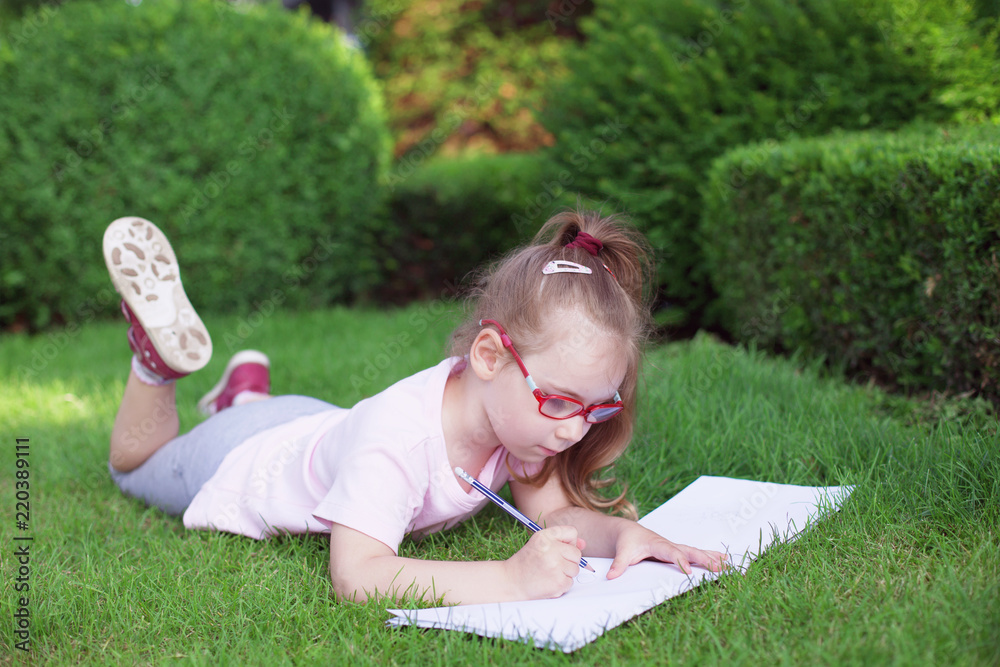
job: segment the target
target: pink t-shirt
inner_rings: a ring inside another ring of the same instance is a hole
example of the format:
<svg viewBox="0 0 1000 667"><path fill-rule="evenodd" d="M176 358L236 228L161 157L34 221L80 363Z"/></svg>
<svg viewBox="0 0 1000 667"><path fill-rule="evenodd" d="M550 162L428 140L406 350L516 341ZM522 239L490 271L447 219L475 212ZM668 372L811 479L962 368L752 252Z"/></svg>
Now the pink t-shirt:
<svg viewBox="0 0 1000 667"><path fill-rule="evenodd" d="M301 418L254 435L228 454L215 474L197 494L183 516L185 527L215 529L262 539L277 533L327 532L334 522L352 528L383 542L396 552L405 534L423 535L450 527L471 516L489 502L479 492L464 493L448 460L442 428L442 405L445 382L460 358L454 357L403 380L349 409L337 408ZM509 480L507 449L498 446L477 478L496 492ZM535 473L541 464L526 465L510 455L508 464L519 474Z"/></svg>

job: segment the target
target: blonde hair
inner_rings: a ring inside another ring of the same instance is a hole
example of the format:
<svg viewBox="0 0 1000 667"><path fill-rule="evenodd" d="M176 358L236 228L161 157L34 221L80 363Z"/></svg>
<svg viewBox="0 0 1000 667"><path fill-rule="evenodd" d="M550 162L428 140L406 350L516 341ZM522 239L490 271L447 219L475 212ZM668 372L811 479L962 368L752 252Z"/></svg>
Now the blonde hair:
<svg viewBox="0 0 1000 667"><path fill-rule="evenodd" d="M635 519L635 507L625 499L625 490L615 498L604 498L598 491L614 483L614 478L597 475L619 458L630 442L635 425L638 381L642 354L652 326L649 311L653 270L650 249L644 237L620 216L581 210L560 212L545 223L529 245L513 251L473 279L466 320L452 334L452 354L466 355L481 328L480 319L493 319L501 322L522 356L545 349L557 334L577 335L581 345L598 335L612 336L627 361L625 376L619 390L625 409L611 420L593 425L583 439L564 452L546 460L539 473L531 477L516 477L520 481L540 487L555 472L574 505L596 510L607 509ZM578 327L561 331L557 313L570 309L583 314L595 329L581 332ZM545 275L542 270L550 261L571 261L590 268L591 274L560 273ZM583 247L566 247L583 231L604 244L595 256Z"/></svg>

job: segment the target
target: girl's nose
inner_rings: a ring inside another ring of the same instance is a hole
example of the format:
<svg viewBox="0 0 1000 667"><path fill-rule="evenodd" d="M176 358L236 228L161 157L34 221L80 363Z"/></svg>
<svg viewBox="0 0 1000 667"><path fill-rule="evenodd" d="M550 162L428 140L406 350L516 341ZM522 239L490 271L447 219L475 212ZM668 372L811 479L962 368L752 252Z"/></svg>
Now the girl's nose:
<svg viewBox="0 0 1000 667"><path fill-rule="evenodd" d="M590 428L591 424L586 421L582 414L574 417L560 421L556 434L559 439L574 444L583 438Z"/></svg>

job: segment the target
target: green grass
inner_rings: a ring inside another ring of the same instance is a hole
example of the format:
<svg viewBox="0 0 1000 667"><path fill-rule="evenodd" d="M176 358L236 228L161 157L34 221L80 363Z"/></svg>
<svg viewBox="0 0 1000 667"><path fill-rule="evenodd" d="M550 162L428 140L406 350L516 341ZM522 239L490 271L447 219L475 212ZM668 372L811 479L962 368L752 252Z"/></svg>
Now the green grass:
<svg viewBox="0 0 1000 667"><path fill-rule="evenodd" d="M2 580L0 639L4 656L41 663L320 664L447 664L539 662L544 664L725 663L749 664L996 664L1000 657L1000 582L1000 458L996 420L982 410L940 409L928 417L927 407L826 377L814 367L728 348L703 337L653 350L646 368L644 406L636 440L617 470L642 513L652 510L703 473L809 485L857 484L856 491L840 512L759 559L745 576L725 577L665 603L570 655L452 632L384 628L390 603L340 604L333 600L327 570L328 545L318 536L283 538L263 543L232 535L184 531L179 521L122 496L106 476L107 440L129 364L123 325L91 322L71 335L0 336L0 435L5 453L0 471ZM345 309L265 317L241 327L240 318L209 319L217 351L209 369L178 384L182 428L198 422L193 402L217 379L233 345L263 349L272 357L275 393L307 393L345 406L439 360L455 314L436 302L387 313ZM16 437L31 438L31 656L12 648L15 442ZM472 522L419 543L404 542L402 554L424 558L506 558L527 536L516 524L489 507Z"/></svg>

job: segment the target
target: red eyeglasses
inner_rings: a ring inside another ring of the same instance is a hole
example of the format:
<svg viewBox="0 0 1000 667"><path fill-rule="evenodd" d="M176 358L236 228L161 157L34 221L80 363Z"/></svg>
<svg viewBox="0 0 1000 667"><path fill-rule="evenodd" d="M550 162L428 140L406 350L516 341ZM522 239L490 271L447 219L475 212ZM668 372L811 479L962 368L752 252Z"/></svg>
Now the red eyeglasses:
<svg viewBox="0 0 1000 667"><path fill-rule="evenodd" d="M506 332L498 321L490 319L481 319L480 326L491 324L499 330L503 346L509 349L522 372L532 392L539 404L539 412L543 415L552 419L563 420L582 414L587 422L594 424L609 420L625 408L618 392L614 395L614 403L599 404L586 407L579 401L565 396L546 394L539 389L529 373Z"/></svg>

